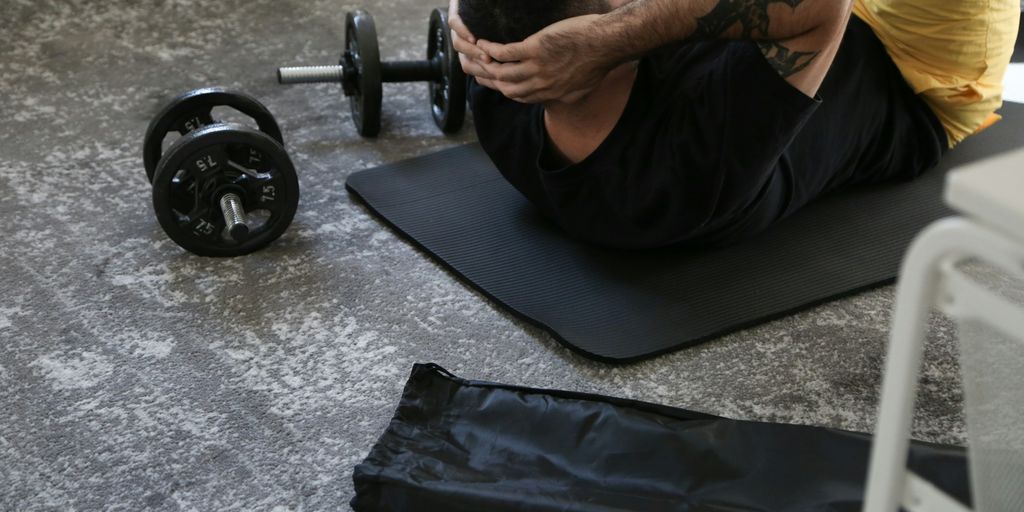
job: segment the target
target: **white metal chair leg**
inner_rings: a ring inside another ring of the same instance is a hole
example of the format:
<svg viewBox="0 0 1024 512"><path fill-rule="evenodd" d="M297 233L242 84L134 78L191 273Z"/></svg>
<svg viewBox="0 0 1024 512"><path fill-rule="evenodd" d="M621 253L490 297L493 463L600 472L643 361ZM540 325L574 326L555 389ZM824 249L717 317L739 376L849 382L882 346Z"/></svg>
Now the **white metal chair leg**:
<svg viewBox="0 0 1024 512"><path fill-rule="evenodd" d="M896 511L903 494L905 485L906 464L914 405L923 350L927 319L936 290L936 274L943 252L933 250L933 246L948 238L947 233L957 226L943 223L930 228L918 236L903 263L898 288L882 387L879 417L872 449L869 477L866 490L865 511Z"/></svg>
<svg viewBox="0 0 1024 512"><path fill-rule="evenodd" d="M906 466L915 401L929 313L937 298L941 263L949 258L975 256L1012 273L1019 273L1021 250L1001 234L962 218L950 218L935 223L919 235L911 246L901 270L881 396L881 402L871 457L864 510L868 512L895 512L906 490Z"/></svg>

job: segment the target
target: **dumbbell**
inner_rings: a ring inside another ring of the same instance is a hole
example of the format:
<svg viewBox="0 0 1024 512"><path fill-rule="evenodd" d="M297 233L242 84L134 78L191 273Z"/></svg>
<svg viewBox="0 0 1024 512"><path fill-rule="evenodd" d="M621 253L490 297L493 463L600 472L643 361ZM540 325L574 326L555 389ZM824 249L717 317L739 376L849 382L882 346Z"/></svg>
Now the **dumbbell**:
<svg viewBox="0 0 1024 512"><path fill-rule="evenodd" d="M426 60L381 62L374 19L368 12L360 10L346 14L345 47L338 65L298 67L283 67L278 69L278 81L282 84L321 83L340 83L344 94L349 100L353 121L360 136L375 137L380 133L382 105L382 83L428 82L430 108L436 124L445 134L460 131L465 119L467 80L452 44L446 11L434 8L429 19L427 54Z"/></svg>
<svg viewBox="0 0 1024 512"><path fill-rule="evenodd" d="M160 225L174 242L196 255L222 257L244 255L263 248L281 236L293 220L299 200L299 189L296 171L283 145L280 129L270 112L256 99L243 93L216 88L191 91L171 101L151 122L144 141L144 165L153 190L153 206ZM216 120L213 116L216 107L229 107L252 118L259 130L247 125ZM173 131L182 135L164 150L165 140Z"/></svg>

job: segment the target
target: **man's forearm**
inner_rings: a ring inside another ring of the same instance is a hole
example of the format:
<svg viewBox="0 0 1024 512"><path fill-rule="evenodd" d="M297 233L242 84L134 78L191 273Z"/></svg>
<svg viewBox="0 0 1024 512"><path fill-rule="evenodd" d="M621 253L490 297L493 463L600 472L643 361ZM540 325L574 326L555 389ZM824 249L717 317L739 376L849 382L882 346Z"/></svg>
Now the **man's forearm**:
<svg viewBox="0 0 1024 512"><path fill-rule="evenodd" d="M788 82L810 97L816 94L839 48L853 0L635 0L606 14L591 14L567 19L551 25L523 41L504 45L481 40L474 46L463 44L460 52L478 54L475 75L483 85L496 89L509 98L526 103L560 102L571 103L586 95L614 68L669 43L694 39L743 38L756 41L767 62Z"/></svg>
<svg viewBox="0 0 1024 512"><path fill-rule="evenodd" d="M771 42L787 40L827 26L845 21L849 6L849 0L636 0L604 16L596 23L600 36L593 39L601 44L600 50L611 60L622 62L638 57L665 44L688 39L712 39L716 38L745 39Z"/></svg>

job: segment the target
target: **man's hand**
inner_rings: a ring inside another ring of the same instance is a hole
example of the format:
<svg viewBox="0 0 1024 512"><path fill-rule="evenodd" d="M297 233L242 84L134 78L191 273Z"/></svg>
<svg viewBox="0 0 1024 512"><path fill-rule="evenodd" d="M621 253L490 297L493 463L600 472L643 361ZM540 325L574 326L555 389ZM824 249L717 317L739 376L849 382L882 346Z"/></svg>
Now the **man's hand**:
<svg viewBox="0 0 1024 512"><path fill-rule="evenodd" d="M465 73L476 78L477 82L486 87L497 89L490 76L481 65L490 62L490 57L475 45L476 39L462 21L458 11L459 0L450 0L448 19L454 49L458 52L461 64Z"/></svg>
<svg viewBox="0 0 1024 512"><path fill-rule="evenodd" d="M578 100L598 86L603 77L618 63L618 56L601 48L602 38L596 33L601 15L588 15L567 19L549 26L522 42L504 45L482 40L476 41L476 45L489 59L475 59L474 65L479 67L494 87L508 98L525 103L538 103L554 101L571 103Z"/></svg>
<svg viewBox="0 0 1024 512"><path fill-rule="evenodd" d="M603 77L616 63L608 52L597 47L600 39L595 40L591 25L601 16L593 15L568 19L551 26L520 43L506 45L476 40L458 15L458 0L450 0L448 17L454 49L458 51L463 70L484 86L498 91L513 100L529 103L552 101L572 102L577 100L595 88Z"/></svg>

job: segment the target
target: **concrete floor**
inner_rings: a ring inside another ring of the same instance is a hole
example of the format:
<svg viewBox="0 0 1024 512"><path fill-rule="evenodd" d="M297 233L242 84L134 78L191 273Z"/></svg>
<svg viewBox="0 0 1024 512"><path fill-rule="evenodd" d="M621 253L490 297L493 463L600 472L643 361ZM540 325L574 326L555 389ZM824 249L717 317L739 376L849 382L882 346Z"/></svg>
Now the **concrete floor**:
<svg viewBox="0 0 1024 512"><path fill-rule="evenodd" d="M464 377L624 396L738 418L821 425L864 431L872 429L892 298L890 287L865 293L644 363L617 368L584 360L504 313L459 282L351 202L342 186L349 173L473 140L471 125L458 137L443 137L430 121L423 85L387 86L383 137L371 141L357 137L336 86L279 87L273 72L281 64L331 62L340 49L345 11L364 6L376 14L385 58L413 58L423 54L430 1L396 0L358 4L322 0L162 1L7 0L0 18L0 278L0 510L139 509L171 510L340 509L352 495L351 472L387 424L413 362L435 362ZM167 240L153 217L139 150L146 124L165 100L185 90L214 84L240 88L262 99L277 116L300 174L303 197L294 225L277 244L251 257L229 260L196 259ZM915 436L955 444L965 439L953 327L936 317L929 342Z"/></svg>

